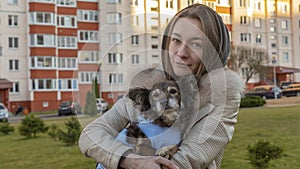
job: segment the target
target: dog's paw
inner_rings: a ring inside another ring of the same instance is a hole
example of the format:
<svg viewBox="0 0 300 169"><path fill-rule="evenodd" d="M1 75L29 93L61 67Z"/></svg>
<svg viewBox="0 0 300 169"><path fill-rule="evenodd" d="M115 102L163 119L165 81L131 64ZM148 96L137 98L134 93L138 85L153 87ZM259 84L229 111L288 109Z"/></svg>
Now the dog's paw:
<svg viewBox="0 0 300 169"><path fill-rule="evenodd" d="M179 148L178 145L173 145L169 146L163 147L160 149L156 150L155 155L161 156L168 159L172 159L170 158L176 153Z"/></svg>

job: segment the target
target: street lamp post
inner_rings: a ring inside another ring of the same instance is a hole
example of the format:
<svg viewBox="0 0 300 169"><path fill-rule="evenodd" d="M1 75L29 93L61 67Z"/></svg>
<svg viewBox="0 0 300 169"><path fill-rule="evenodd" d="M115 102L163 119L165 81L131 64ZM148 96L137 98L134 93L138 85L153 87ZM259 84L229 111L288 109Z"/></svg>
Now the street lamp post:
<svg viewBox="0 0 300 169"><path fill-rule="evenodd" d="M274 57L272 60L273 68L273 74L274 72L273 76L274 86L275 88L277 86L276 81L276 69L277 61ZM277 99L277 95L278 93L276 89L274 89L274 99Z"/></svg>

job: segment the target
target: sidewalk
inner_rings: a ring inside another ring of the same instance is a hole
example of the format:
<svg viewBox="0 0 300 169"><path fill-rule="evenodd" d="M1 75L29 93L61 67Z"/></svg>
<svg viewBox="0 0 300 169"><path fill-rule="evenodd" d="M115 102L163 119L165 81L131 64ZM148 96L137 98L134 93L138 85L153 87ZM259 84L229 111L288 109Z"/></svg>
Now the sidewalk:
<svg viewBox="0 0 300 169"><path fill-rule="evenodd" d="M276 107L289 106L300 105L300 97L283 97L279 99L267 99L266 101L267 103L263 106L266 107Z"/></svg>

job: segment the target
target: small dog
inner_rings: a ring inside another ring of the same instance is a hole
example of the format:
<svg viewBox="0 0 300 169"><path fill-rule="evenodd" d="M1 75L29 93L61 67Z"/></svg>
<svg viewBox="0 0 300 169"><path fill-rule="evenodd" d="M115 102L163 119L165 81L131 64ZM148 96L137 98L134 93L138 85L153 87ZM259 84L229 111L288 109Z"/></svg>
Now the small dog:
<svg viewBox="0 0 300 169"><path fill-rule="evenodd" d="M165 81L154 84L150 90L145 88L136 88L130 89L128 94L129 98L133 101L133 105L140 111L144 119L152 121L152 123L161 127L171 127L174 122L179 118L180 114L181 100L181 96L179 87L175 81ZM178 145L174 145L168 146L158 150L154 150L151 145L150 141L140 128L138 126L137 122L132 122L127 128L126 138L127 142L135 145L135 153L142 155L158 155L170 159L174 153L175 154L178 149Z"/></svg>

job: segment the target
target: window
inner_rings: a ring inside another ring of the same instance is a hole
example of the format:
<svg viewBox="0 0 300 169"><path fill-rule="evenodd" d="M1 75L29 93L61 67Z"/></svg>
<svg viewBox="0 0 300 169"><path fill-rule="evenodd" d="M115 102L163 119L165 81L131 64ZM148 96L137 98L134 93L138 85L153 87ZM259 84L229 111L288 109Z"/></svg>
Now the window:
<svg viewBox="0 0 300 169"><path fill-rule="evenodd" d="M254 25L256 28L260 28L261 26L261 18L254 18Z"/></svg>
<svg viewBox="0 0 300 169"><path fill-rule="evenodd" d="M32 87L31 85L32 90L55 90L56 88L56 79L32 79Z"/></svg>
<svg viewBox="0 0 300 169"><path fill-rule="evenodd" d="M123 74L111 73L113 74L109 74L109 84L122 84L123 82Z"/></svg>
<svg viewBox="0 0 300 169"><path fill-rule="evenodd" d="M151 12L158 12L158 7L152 7L150 8Z"/></svg>
<svg viewBox="0 0 300 169"><path fill-rule="evenodd" d="M80 32L79 30L79 41L82 42L98 42L98 32L96 31L85 31L81 30Z"/></svg>
<svg viewBox="0 0 300 169"><path fill-rule="evenodd" d="M283 52L282 59L282 61L287 62L289 61L289 53L287 52Z"/></svg>
<svg viewBox="0 0 300 169"><path fill-rule="evenodd" d="M122 14L121 13L113 12L108 12L107 15L107 23L121 23Z"/></svg>
<svg viewBox="0 0 300 169"><path fill-rule="evenodd" d="M11 59L10 61L9 59L9 70L11 71L15 71L19 70L19 60L15 59Z"/></svg>
<svg viewBox="0 0 300 169"><path fill-rule="evenodd" d="M135 54L134 54L132 55L131 56L132 60L132 64L139 64L139 55Z"/></svg>
<svg viewBox="0 0 300 169"><path fill-rule="evenodd" d="M68 90L66 91L71 90L77 90L78 88L78 83L77 79L59 79L58 82L58 89L61 90Z"/></svg>
<svg viewBox="0 0 300 169"><path fill-rule="evenodd" d="M245 24L246 25L250 24L250 17L248 16L240 16L240 24Z"/></svg>
<svg viewBox="0 0 300 169"><path fill-rule="evenodd" d="M270 32L275 32L276 31L276 27L270 27Z"/></svg>
<svg viewBox="0 0 300 169"><path fill-rule="evenodd" d="M288 5L286 4L281 4L280 7L280 12L283 13L287 13L288 11Z"/></svg>
<svg viewBox="0 0 300 169"><path fill-rule="evenodd" d="M255 4L254 5L254 9L258 11L261 11L262 7L262 2L254 2Z"/></svg>
<svg viewBox="0 0 300 169"><path fill-rule="evenodd" d="M77 58L69 58L65 57L67 58L59 58L58 61L58 68L61 69L65 69L72 70L77 69Z"/></svg>
<svg viewBox="0 0 300 169"><path fill-rule="evenodd" d="M231 18L232 17L228 14L220 14L220 16L221 16L224 23L227 24L231 24L232 23Z"/></svg>
<svg viewBox="0 0 300 169"><path fill-rule="evenodd" d="M8 15L8 24L9 26L14 27L18 26L18 16L16 15Z"/></svg>
<svg viewBox="0 0 300 169"><path fill-rule="evenodd" d="M108 43L121 43L122 41L122 34L120 33L108 33Z"/></svg>
<svg viewBox="0 0 300 169"><path fill-rule="evenodd" d="M86 21L91 22L91 21L93 22L97 22L98 20L98 11L86 10L78 10L78 21Z"/></svg>
<svg viewBox="0 0 300 169"><path fill-rule="evenodd" d="M251 42L251 34L249 33L241 33L240 36L241 40L240 38L241 42Z"/></svg>
<svg viewBox="0 0 300 169"><path fill-rule="evenodd" d="M79 74L80 82L82 83L86 83L91 84L93 80L97 75L97 79L101 79L99 78L99 74L96 73L98 72L80 72Z"/></svg>
<svg viewBox="0 0 300 169"><path fill-rule="evenodd" d="M261 44L262 42L262 35L258 34L257 36L256 34L256 43Z"/></svg>
<svg viewBox="0 0 300 169"><path fill-rule="evenodd" d="M131 18L131 26L138 26L139 24L138 19L139 19L137 15L132 15Z"/></svg>
<svg viewBox="0 0 300 169"><path fill-rule="evenodd" d="M18 0L7 0L8 4L11 5L18 5Z"/></svg>
<svg viewBox="0 0 300 169"><path fill-rule="evenodd" d="M31 12L30 15L30 19L29 23L32 24L40 24L49 25L53 25L55 24L54 13L44 12Z"/></svg>
<svg viewBox="0 0 300 169"><path fill-rule="evenodd" d="M121 53L109 53L108 56L108 63L111 64L118 64L122 63L123 59L123 54Z"/></svg>
<svg viewBox="0 0 300 169"><path fill-rule="evenodd" d="M29 0L29 2L55 2L57 0Z"/></svg>
<svg viewBox="0 0 300 169"><path fill-rule="evenodd" d="M106 0L107 3L121 3L121 0Z"/></svg>
<svg viewBox="0 0 300 169"><path fill-rule="evenodd" d="M288 36L282 36L282 44L284 45L288 45Z"/></svg>
<svg viewBox="0 0 300 169"><path fill-rule="evenodd" d="M73 28L77 27L77 22L76 18L78 17L74 16L65 16L59 15L57 18L57 25L60 27L66 27Z"/></svg>
<svg viewBox="0 0 300 169"><path fill-rule="evenodd" d="M188 6L193 4L196 3L195 0L188 0Z"/></svg>
<svg viewBox="0 0 300 169"><path fill-rule="evenodd" d="M240 0L240 7L246 7L246 0Z"/></svg>
<svg viewBox="0 0 300 169"><path fill-rule="evenodd" d="M275 19L271 19L269 20L270 24L275 24L276 22L276 20Z"/></svg>
<svg viewBox="0 0 300 169"><path fill-rule="evenodd" d="M273 48L276 48L276 43L271 43L271 47Z"/></svg>
<svg viewBox="0 0 300 169"><path fill-rule="evenodd" d="M68 48L75 49L77 48L77 38L72 36L59 36L58 39L58 46L59 48L63 48L68 49Z"/></svg>
<svg viewBox="0 0 300 169"><path fill-rule="evenodd" d="M52 56L34 56L36 57L31 57L31 68L46 69L51 69L56 68L56 58L54 56L50 57Z"/></svg>
<svg viewBox="0 0 300 169"><path fill-rule="evenodd" d="M8 38L9 42L8 47L11 48L18 48L19 44L18 46L19 39L16 37L10 37Z"/></svg>
<svg viewBox="0 0 300 169"><path fill-rule="evenodd" d="M36 46L51 47L55 47L56 45L55 41L55 37L54 35L46 34L31 34L30 37L30 45L32 46Z"/></svg>
<svg viewBox="0 0 300 169"><path fill-rule="evenodd" d="M276 36L275 35L271 35L270 38L271 39L275 40L276 38Z"/></svg>
<svg viewBox="0 0 300 169"><path fill-rule="evenodd" d="M166 0L166 8L170 8L173 9L173 0Z"/></svg>
<svg viewBox="0 0 300 169"><path fill-rule="evenodd" d="M57 4L61 6L76 6L76 0L57 0Z"/></svg>
<svg viewBox="0 0 300 169"><path fill-rule="evenodd" d="M131 45L138 45L139 43L139 36L137 35L132 35L131 38Z"/></svg>
<svg viewBox="0 0 300 169"><path fill-rule="evenodd" d="M250 69L249 67L244 67L246 68L242 68L242 75L243 77L247 77L248 73L249 75Z"/></svg>
<svg viewBox="0 0 300 169"><path fill-rule="evenodd" d="M203 3L211 8L215 10L215 2L204 1Z"/></svg>
<svg viewBox="0 0 300 169"><path fill-rule="evenodd" d="M11 89L10 87L10 94L18 94L20 91L19 87L20 88L19 82L13 82L12 87Z"/></svg>
<svg viewBox="0 0 300 169"><path fill-rule="evenodd" d="M224 5L222 6L230 5L230 0L218 0L217 3L219 5Z"/></svg>
<svg viewBox="0 0 300 169"><path fill-rule="evenodd" d="M152 44L151 47L153 49L158 49L158 45L154 44Z"/></svg>
<svg viewBox="0 0 300 169"><path fill-rule="evenodd" d="M138 6L138 0L130 0L130 5L133 6Z"/></svg>
<svg viewBox="0 0 300 169"><path fill-rule="evenodd" d="M100 58L99 57L99 52L97 51L79 51L79 55L78 53L79 58L79 62L84 63L96 63L98 62Z"/></svg>
<svg viewBox="0 0 300 169"><path fill-rule="evenodd" d="M286 20L282 20L281 23L281 29L286 30L288 29L288 21Z"/></svg>

